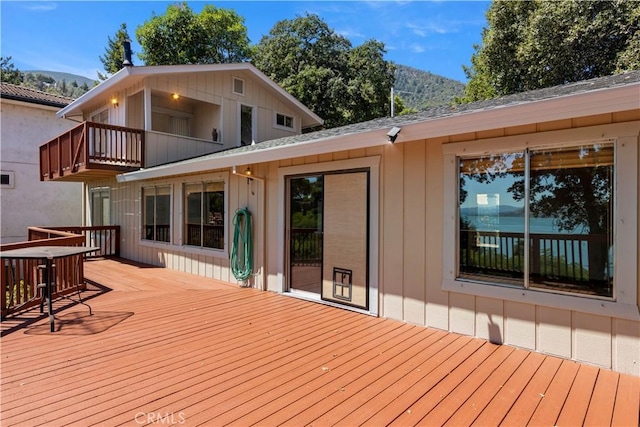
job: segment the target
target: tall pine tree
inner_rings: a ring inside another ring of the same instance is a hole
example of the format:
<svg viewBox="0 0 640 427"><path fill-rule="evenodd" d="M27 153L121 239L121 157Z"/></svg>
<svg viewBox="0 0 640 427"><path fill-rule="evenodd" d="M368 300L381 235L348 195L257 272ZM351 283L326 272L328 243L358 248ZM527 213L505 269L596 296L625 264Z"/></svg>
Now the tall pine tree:
<svg viewBox="0 0 640 427"><path fill-rule="evenodd" d="M124 56L124 52L123 43L130 39L127 29L126 23L122 23L120 28L115 34L114 38L108 37L108 43L106 48L105 46L105 55L98 57L104 66L105 74L98 72L98 76L100 80L106 80L110 74L114 74L123 68Z"/></svg>

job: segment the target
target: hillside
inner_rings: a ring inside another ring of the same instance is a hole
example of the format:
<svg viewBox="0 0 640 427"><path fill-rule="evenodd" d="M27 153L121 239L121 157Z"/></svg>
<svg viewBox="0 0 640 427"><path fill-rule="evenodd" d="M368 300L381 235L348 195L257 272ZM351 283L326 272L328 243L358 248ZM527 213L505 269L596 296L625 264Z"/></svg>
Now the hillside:
<svg viewBox="0 0 640 427"><path fill-rule="evenodd" d="M93 79L79 75L61 72L53 71L32 70L23 71L24 74L30 73L35 75L40 74L53 78L56 82L64 80L68 83L72 83L74 81L80 86L86 83L90 88L93 87L97 79Z"/></svg>
<svg viewBox="0 0 640 427"><path fill-rule="evenodd" d="M406 107L421 110L433 106L450 105L456 97L464 96L464 84L458 81L407 66L396 64L396 75L395 94L401 97ZM23 72L25 76L25 83L29 86L45 91L57 93L77 98L95 85L96 80L74 74L52 71L30 70ZM61 84L66 81L66 88Z"/></svg>
<svg viewBox="0 0 640 427"><path fill-rule="evenodd" d="M22 85L46 92L53 93L73 98L77 98L85 93L96 84L96 81L86 77L68 73L52 71L33 70L23 71L23 81Z"/></svg>
<svg viewBox="0 0 640 427"><path fill-rule="evenodd" d="M425 71L420 70L407 66L396 64L396 71L395 94L401 97L406 106L418 110L422 110L429 107L451 104L456 97L462 97L464 94L464 84L456 80L451 79Z"/></svg>

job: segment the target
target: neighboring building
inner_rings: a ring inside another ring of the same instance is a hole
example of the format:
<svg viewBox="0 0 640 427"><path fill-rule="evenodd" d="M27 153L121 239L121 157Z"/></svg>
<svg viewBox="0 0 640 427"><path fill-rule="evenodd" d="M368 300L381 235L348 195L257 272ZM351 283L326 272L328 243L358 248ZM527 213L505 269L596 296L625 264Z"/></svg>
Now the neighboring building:
<svg viewBox="0 0 640 427"><path fill-rule="evenodd" d="M0 243L27 241L27 226L59 226L80 225L82 220L82 183L63 183L41 182L39 178L39 170L38 145L48 138L52 138L78 124L76 122L56 118L55 112L71 103L73 99L7 83L0 83L1 134L0 139L1 183L0 187L1 223Z"/></svg>
<svg viewBox="0 0 640 427"><path fill-rule="evenodd" d="M102 203L88 208L109 213L110 221L122 227L121 254L126 258L325 303L375 315L479 337L640 376L640 325L639 298L640 230L638 226L640 142L640 71L453 107L441 107L418 113L303 134L302 127L318 125L321 121L248 64L126 68L58 113L62 117L74 114L87 121L104 109L108 123L134 129L108 127L84 133L87 146L74 164L42 170L43 179L81 179ZM235 280L231 265L234 214L245 207L253 217L253 274L245 281ZM218 142L206 141L215 152L187 159L189 141L206 143L205 129L218 128ZM254 145L242 146L244 123L251 123ZM178 93L192 109L171 106L170 94Z"/></svg>

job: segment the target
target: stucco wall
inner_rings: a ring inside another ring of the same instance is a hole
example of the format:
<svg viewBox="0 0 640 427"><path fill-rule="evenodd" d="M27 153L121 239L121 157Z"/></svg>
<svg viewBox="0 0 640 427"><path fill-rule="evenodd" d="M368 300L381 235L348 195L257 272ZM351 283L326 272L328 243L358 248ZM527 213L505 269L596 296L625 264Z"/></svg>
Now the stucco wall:
<svg viewBox="0 0 640 427"><path fill-rule="evenodd" d="M56 108L39 106L31 104L3 100L0 104L1 112L1 168L3 172L9 171L14 173L14 188L8 188L3 186L0 190L1 220L1 243L7 243L27 240L27 226L51 226L82 225L82 183L39 182L39 145L78 124L77 123L55 117Z"/></svg>

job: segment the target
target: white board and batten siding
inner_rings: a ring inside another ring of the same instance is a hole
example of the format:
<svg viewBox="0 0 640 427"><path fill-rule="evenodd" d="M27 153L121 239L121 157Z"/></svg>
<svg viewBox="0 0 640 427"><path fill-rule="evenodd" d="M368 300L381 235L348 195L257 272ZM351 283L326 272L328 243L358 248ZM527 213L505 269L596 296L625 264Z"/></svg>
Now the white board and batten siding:
<svg viewBox="0 0 640 427"><path fill-rule="evenodd" d="M495 291L490 295L455 292L443 286L446 261L444 219L446 193L456 192L452 179L446 179L444 148L446 144L460 141L450 137L437 139L407 142L384 147L380 205L382 230L380 274L381 278L381 314L386 317L437 328L550 354L635 375L640 375L640 322L633 315L602 315L589 310L582 311L580 306L566 308L510 299ZM597 140L617 131L619 144L623 143L640 162L638 151L640 127L638 123L609 125L597 122L587 129L564 129L549 135L567 136L568 142ZM630 267L637 269L640 262L640 240L637 226L630 239L634 247L629 251L638 260ZM514 138L507 129L492 136L497 148L508 138ZM478 135L461 135L460 140L474 140ZM510 131L515 134L532 131L530 127ZM623 285L628 289L639 286L637 282ZM637 197L630 199L640 201L640 192L636 184ZM626 211L637 214L637 210L627 206ZM640 301L624 301L627 307ZM523 138L536 138L533 134L524 134ZM636 270L629 277L639 277Z"/></svg>
<svg viewBox="0 0 640 427"><path fill-rule="evenodd" d="M265 178L264 182L237 177L226 171L205 173L200 178L222 173L228 174L228 243L232 236L232 219L236 209L248 206L254 217L255 278L251 286L281 293L285 270L283 236L282 170L310 171L319 170L344 170L347 163L360 164L369 157L379 159L379 179L371 183L371 191L376 192L378 203L370 207L377 210L377 248L378 314L385 317L472 336L612 369L619 372L640 375L640 321L633 314L616 312L617 304L627 305L624 311L640 303L637 280L640 249L637 212L640 195L637 171L619 171L625 176L635 173L635 183L617 183L618 188L634 188L632 197L618 197L620 211L635 212L635 224L622 239L627 255L632 253L631 268L627 276L636 278L634 283L619 283L619 288L632 291L634 301L627 301L618 289L618 301L596 303L608 308L598 312L593 299L542 293L534 298L514 298L509 289L488 285L479 292L448 288L446 283L451 243L446 240L447 206L455 190L455 171L450 177L445 152L450 144L479 142L491 145L495 151L508 146L516 139L559 141L570 143L616 137L626 147L619 155L631 156L634 164L640 164L640 121L626 123L570 121L407 142L289 159L252 166L256 175ZM140 240L140 183L118 184L112 181L103 184L112 186L112 222L127 229L121 247L123 257L228 281L235 282L230 272L228 256L209 255L203 251L197 253L179 245L149 244ZM181 232L181 197L173 197L175 243ZM158 184L172 182L175 189L198 176L157 180Z"/></svg>
<svg viewBox="0 0 640 427"><path fill-rule="evenodd" d="M182 271L202 276L262 289L264 270L260 268L263 255L263 224L256 220L263 207L263 189L260 181L251 181L248 185L245 178L234 176L225 171L215 173L151 181L118 183L114 180L94 181L88 187L88 192L93 188L110 187L110 223L121 226L120 254L123 258ZM181 245L183 208L182 185L188 183L216 180L221 176L227 180L226 195L229 202L229 210L226 214L225 250L203 249ZM162 186L169 184L172 188L172 243L146 241L142 239L142 187L155 185ZM233 235L233 218L238 208L248 208L253 217L255 275L250 278L247 284L237 281L231 272L229 257Z"/></svg>

